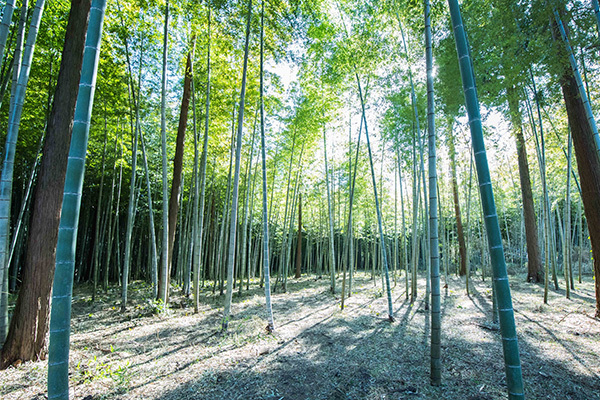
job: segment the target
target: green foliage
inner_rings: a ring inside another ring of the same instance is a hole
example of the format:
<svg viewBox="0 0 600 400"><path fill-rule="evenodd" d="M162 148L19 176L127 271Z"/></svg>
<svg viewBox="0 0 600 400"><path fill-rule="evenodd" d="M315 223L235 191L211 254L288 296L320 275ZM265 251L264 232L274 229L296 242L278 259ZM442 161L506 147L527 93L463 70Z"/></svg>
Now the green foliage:
<svg viewBox="0 0 600 400"><path fill-rule="evenodd" d="M86 362L88 363L83 363L80 360L75 367L75 374L70 378L79 384L85 384L100 380L110 379L119 391L125 391L129 388L131 379L130 362L128 361L115 367L109 363L98 360L97 356L94 356ZM113 349L111 344L111 353Z"/></svg>
<svg viewBox="0 0 600 400"><path fill-rule="evenodd" d="M327 133L336 213L336 235L345 231L350 182L349 156L353 167L360 112L356 74L363 86L379 184L381 172L384 227L388 235L394 226L394 184L397 148L403 170L405 210L410 210L412 156L415 125L407 68L412 68L422 135L426 115L422 2L414 0L361 1L277 0L265 2L265 101L268 186L274 245L280 245L289 163L294 142L292 185L300 167L305 230L313 237L322 236L325 222L322 134ZM550 17L553 6L559 8L578 58L586 62L592 104L599 98L598 35L586 1L475 0L463 3L464 21L472 51L474 71L484 112L507 115L506 88L516 86L519 97L536 200L540 197L531 123L523 100L532 100L530 71L536 79L544 123L549 189L554 193L564 193L566 159L563 154L568 126L557 79L565 64L551 40ZM118 1L108 5L91 126L83 198L84 209L91 217L81 219L78 257L87 254L92 226L98 196L106 134L106 159L102 208L107 206L113 177L123 166L122 186L128 187L132 173L144 174L141 159L136 171L131 171L133 104L131 88L135 89L148 158L150 182L157 221L160 217L161 170L160 139L160 76L164 0ZM203 133L207 69L208 13L211 9L211 99L208 152L206 214L214 225L225 207L226 186L241 74L245 1L224 0L194 1L172 1L167 80L167 127L169 160L173 158L186 54L193 49L197 131ZM37 152L57 74L69 3L49 2L42 21L25 105L15 167L15 210L20 206L20 196ZM436 123L438 138L449 134L451 124L456 124L459 185L465 189L469 165L464 115L462 83L446 1L432 1L433 48L435 64ZM258 107L259 12L254 13L251 21L250 56L242 154L242 172L250 156L250 143ZM363 130L356 177L355 212L356 236L372 239L375 215ZM514 238L520 216L519 201L514 181L505 168L495 170L496 197ZM148 215L148 196L144 180L138 195L134 243L140 243L140 270L145 269ZM182 209L186 209L193 195L193 131L190 113L184 159L184 185L181 196ZM513 147L506 145L506 126L490 126L485 136L498 155L496 164L516 164ZM448 151L444 141L439 139L441 207L448 215L450 201L447 168ZM252 232L259 232L261 190L258 178L251 200ZM8 91L0 107L0 140L5 135L8 112ZM128 200L121 194L120 210L116 210L116 187L110 216L125 215ZM150 312L163 313L163 304L149 302ZM290 66L292 77L281 76L282 65ZM241 189L246 190L253 179L243 178ZM406 37L407 52L400 34L400 21ZM122 235L125 220L117 220ZM101 230L108 225L103 214ZM300 147L305 149L300 163ZM460 202L466 197L461 188Z"/></svg>
<svg viewBox="0 0 600 400"><path fill-rule="evenodd" d="M162 300L163 299L148 299L147 302L147 307L148 309L152 314L161 315L168 313L169 308L165 304Z"/></svg>

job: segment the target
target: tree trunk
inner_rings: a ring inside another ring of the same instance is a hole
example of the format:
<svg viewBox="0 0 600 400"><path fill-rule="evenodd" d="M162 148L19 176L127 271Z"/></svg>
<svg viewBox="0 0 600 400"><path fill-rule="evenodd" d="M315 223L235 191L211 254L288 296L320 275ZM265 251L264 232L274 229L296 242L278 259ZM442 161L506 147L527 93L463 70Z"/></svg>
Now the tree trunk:
<svg viewBox="0 0 600 400"><path fill-rule="evenodd" d="M529 169L525 142L523 134L521 114L519 110L518 97L515 87L513 86L507 89L508 102L512 127L516 142L523 211L524 218L528 260L528 270L527 281L530 282L538 283L543 281L543 274L537 227Z"/></svg>
<svg viewBox="0 0 600 400"><path fill-rule="evenodd" d="M141 91L141 82L143 59L143 41L140 42L139 77L138 82L137 95L132 71L127 40L125 38L125 44L126 58L129 75L129 98L131 106L130 109L130 122L132 137L132 157L130 187L126 230L122 280L121 312L125 312L127 303L128 287L128 283L131 260L132 244L132 232L134 225L137 207L135 207L137 201L135 196L136 190L137 166L138 136L141 132L139 107L139 99ZM132 111L135 110L135 126L133 123Z"/></svg>
<svg viewBox="0 0 600 400"><path fill-rule="evenodd" d="M261 19L260 42L260 116L261 138L262 172L262 212L263 234L263 272L265 296L268 322L267 331L271 333L274 329L274 323L271 302L270 281L269 258L269 217L267 211L267 184L266 161L266 153L264 123L265 122L264 109L264 103L263 94L264 90L263 77L264 51L263 47L264 41L264 0L261 5Z"/></svg>
<svg viewBox="0 0 600 400"><path fill-rule="evenodd" d="M301 277L302 257L302 198L301 193L299 193L298 210L298 231L296 253L296 259L295 278L297 279Z"/></svg>
<svg viewBox="0 0 600 400"><path fill-rule="evenodd" d="M573 142L581 184L583 204L586 218L588 222L589 235L592 245L592 251L594 267L596 302L596 317L600 317L600 159L597 153L592 130L586 116L583 104L578 92L577 83L571 71L567 68L563 73L560 82L567 111L569 124L571 128ZM553 33L556 41L556 32Z"/></svg>
<svg viewBox="0 0 600 400"><path fill-rule="evenodd" d="M425 0L424 14L425 18L427 85L427 106L429 165L429 196L430 200L429 219L431 272L431 335L430 378L432 385L437 386L441 385L441 309L439 263L438 216L437 175L436 166L437 162L435 120L435 106L433 82L433 60L429 0Z"/></svg>
<svg viewBox="0 0 600 400"><path fill-rule="evenodd" d="M95 90L95 85L99 59L103 23L106 5L106 0L92 0L82 66L83 73L79 84L72 137L67 167L60 225L58 236L55 277L52 292L48 373L48 394L51 399L69 400L68 376L69 368L69 357L73 272L76 250L76 243L85 168L85 162L89 136L89 130ZM99 206L95 223L99 224ZM91 207L87 207L88 221ZM106 134L103 147L106 148ZM80 254L88 254L83 250Z"/></svg>
<svg viewBox="0 0 600 400"><path fill-rule="evenodd" d="M597 32L600 39L600 7L598 1L599 0L592 0L592 4L593 10L595 15Z"/></svg>
<svg viewBox="0 0 600 400"><path fill-rule="evenodd" d="M396 157L398 173L398 177L400 189L401 214L402 226L402 235L401 244L402 260L404 264L405 276L405 299L409 299L409 284L408 257L408 253L406 243L406 231L405 212L403 190L402 172L401 165L401 160L399 151L399 147L397 145L396 152Z"/></svg>
<svg viewBox="0 0 600 400"><path fill-rule="evenodd" d="M323 125L323 138L324 154L325 178L327 196L328 208L329 234L329 258L330 268L329 268L331 284L330 289L333 294L335 294L335 274L336 270L335 259L334 236L334 228L333 215L330 184L329 181L329 172L327 154L327 145L326 138L325 125Z"/></svg>
<svg viewBox="0 0 600 400"><path fill-rule="evenodd" d="M568 299L570 295L570 289L574 288L571 263L571 251L572 247L571 236L571 198L570 193L571 183L570 176L571 172L572 138L569 131L568 140L567 174L567 177L565 202L564 217L563 264L566 286L566 295Z"/></svg>
<svg viewBox="0 0 600 400"><path fill-rule="evenodd" d="M13 83L14 91L11 87L11 106L9 110L8 131L6 137L6 144L4 152L4 158L0 180L0 229L0 348L6 338L8 323L8 266L7 262L10 233L10 216L14 167L14 161L22 111L36 40L45 0L38 0L33 13L23 56L23 62L20 66L20 51L15 53L15 63L13 69L16 79ZM24 27L26 12L21 14L21 21ZM27 3L23 2L25 9Z"/></svg>
<svg viewBox="0 0 600 400"><path fill-rule="evenodd" d="M289 267L291 264L291 252L293 237L293 227L295 216L295 211L298 198L297 195L299 192L299 186L301 181L302 159L304 148L304 144L303 142L300 153L292 198L292 205L290 209L290 213L286 243L284 250L283 263L283 276L282 289L284 293L287 291L287 280L289 273Z"/></svg>
<svg viewBox="0 0 600 400"><path fill-rule="evenodd" d="M23 268L23 282L0 361L0 368L5 368L16 360L27 361L45 357L46 334L48 329L48 319L50 294L54 273L56 249L68 155L80 77L87 26L91 0L72 0L71 7L52 111L50 115L38 181L35 192L30 232L27 244L27 254Z"/></svg>
<svg viewBox="0 0 600 400"><path fill-rule="evenodd" d="M282 234L281 246L280 253L280 259L283 259L284 255L285 243L289 229L288 228L288 210L290 206L290 188L292 180L293 159L294 155L296 139L296 131L294 128L294 133L292 139L292 144L291 149L290 160L288 169L287 184L285 205L283 221ZM279 268L277 278L274 287L274 291L276 291L277 285L281 276L281 268Z"/></svg>
<svg viewBox="0 0 600 400"><path fill-rule="evenodd" d="M355 72L361 105L362 117L365 129L365 135L369 158L372 180L377 218L379 235L382 246L385 246L385 242L383 229L381 208L380 207L376 184L372 153L368 132L365 107L365 99L364 99L358 73ZM384 247L382 251L383 261L383 271L385 275L388 309L388 320L393 323L394 321L391 292L388 267L387 253Z"/></svg>
<svg viewBox="0 0 600 400"><path fill-rule="evenodd" d="M497 301L505 367L508 396L509 400L521 400L525 398L523 388L522 373L513 307L500 230L483 135L477 91L470 53L465 30L457 0L448 0L460 68L466 107L468 114L473 149L477 171L483 215L484 215L493 274L493 298Z"/></svg>
<svg viewBox="0 0 600 400"><path fill-rule="evenodd" d="M125 312L127 303L129 271L130 267L132 240L132 232L134 224L136 210L135 203L137 154L138 142L139 118L139 111L136 110L136 114L138 114L135 127L132 131L132 169L130 181L130 189L128 207L127 221L125 239L125 245L123 261L122 287L121 300L121 312ZM135 102L135 95L134 97L134 104Z"/></svg>
<svg viewBox="0 0 600 400"><path fill-rule="evenodd" d="M582 206L582 202L581 199L578 203L577 223L578 225L578 283L582 284L582 270L583 248L583 229Z"/></svg>
<svg viewBox="0 0 600 400"><path fill-rule="evenodd" d="M238 119L236 142L235 169L232 198L229 241L227 264L227 287L222 324L222 329L226 332L230 316L231 303L233 291L233 280L234 264L237 224L239 185L239 179L241 163L241 151L243 131L244 112L246 89L246 81L249 50L250 25L252 13L252 0L248 0L248 5L244 57Z"/></svg>
<svg viewBox="0 0 600 400"><path fill-rule="evenodd" d="M535 82L532 72L530 71L534 97L536 100L536 104L539 127L539 137L529 99L527 99L527 105L536 146L536 151L538 160L542 190L542 208L543 216L542 223L544 235L545 256L544 275L544 304L547 304L548 300L549 268L552 259L552 243L555 241L552 239L551 218L551 204L548 191L546 175L545 146L543 126Z"/></svg>
<svg viewBox="0 0 600 400"><path fill-rule="evenodd" d="M351 128L349 134L349 155L348 160L350 185L348 211L348 216L347 235L346 239L347 243L347 254L346 258L349 266L348 293L347 297L351 297L353 275L354 259L353 246L354 248L353 237L353 214L354 192L356 180L358 162L357 162L359 154L361 134L362 133L363 119L361 118L357 142L354 165L354 171L351 166L353 166L351 156L352 152L351 135ZM346 296L345 281L346 273L344 267L344 273L343 277L342 290L341 309L343 310Z"/></svg>
<svg viewBox="0 0 600 400"><path fill-rule="evenodd" d="M142 156L144 165L144 169L148 199L149 222L150 246L149 253L151 268L151 278L153 289L153 297L156 298L158 294L158 261L155 226L151 187L144 138L141 129L139 133L142 150Z"/></svg>
<svg viewBox="0 0 600 400"><path fill-rule="evenodd" d="M166 284L166 290L169 287L170 273L172 266L173 249L174 245L181 188L183 163L184 143L188 117L189 105L191 93L192 66L191 59L191 53L188 53L187 57L184 81L183 93L176 141L176 145L173 168L173 175L168 207L168 247L163 247L163 257L167 257L167 273L165 281L159 281L159 287Z"/></svg>
<svg viewBox="0 0 600 400"><path fill-rule="evenodd" d="M168 282L169 272L169 267L167 253L168 253L169 233L169 222L168 195L167 156L166 133L166 67L167 61L168 39L169 5L169 1L166 0L165 9L165 18L163 34L163 47L162 68L161 91L161 145L162 167L162 241L162 253L158 289L158 295L164 306L168 303L169 286Z"/></svg>
<svg viewBox="0 0 600 400"><path fill-rule="evenodd" d="M0 61L4 59L4 52L11 22L14 9L14 0L7 0L3 9L2 18L0 25Z"/></svg>
<svg viewBox="0 0 600 400"><path fill-rule="evenodd" d="M411 294L410 299L411 303L415 301L418 293L417 282L418 252L418 219L420 208L420 181L418 171L416 153L416 144L414 132L413 133L412 143L413 151L413 197L412 201L413 213L412 217L413 217L411 237L412 242L411 273Z"/></svg>
<svg viewBox="0 0 600 400"><path fill-rule="evenodd" d="M208 31L207 35L208 39L207 50L207 80L206 87L205 120L203 143L203 149L200 170L201 181L200 182L200 203L198 211L199 216L198 227L196 234L196 239L197 245L194 246L194 309L196 314L198 312L199 302L199 286L200 264L200 258L199 254L201 249L204 231L204 220L206 177L206 171L209 131L210 91L210 37L210 7L208 10ZM198 188L196 188L196 194L198 194ZM192 90L192 94L196 93ZM203 274L206 268L205 266Z"/></svg>
<svg viewBox="0 0 600 400"><path fill-rule="evenodd" d="M454 141L454 133L452 127L449 132L448 141L450 158L450 162L452 182L452 187L454 203L454 206L459 246L460 264L459 275L463 277L466 273L466 247L459 200L458 189L456 166L456 153ZM453 120L451 125L453 127Z"/></svg>
<svg viewBox="0 0 600 400"><path fill-rule="evenodd" d="M96 220L94 236L94 241L92 265L92 279L93 283L92 296L92 301L95 301L95 296L96 296L99 273L99 258L101 250L100 234L101 230L102 202L104 185L106 153L107 139L108 133L106 119L106 109L105 107L104 120L104 139L102 161L100 186L99 191L96 208Z"/></svg>
<svg viewBox="0 0 600 400"><path fill-rule="evenodd" d="M118 227L120 203L121 196L123 163L119 162L119 173L117 185L117 198L114 217L111 218L113 203L115 184L116 167L117 161L123 158L123 145L122 138L118 132L116 140L120 143L120 154L119 158L115 157L115 166L113 169L113 178L111 188L111 194L109 202L108 223L109 222L107 248L106 257L103 280L103 288L106 293L108 289L110 270L110 265L113 255L112 247L115 241L115 236L117 236L117 244L118 242L118 235L115 233L118 232Z"/></svg>
<svg viewBox="0 0 600 400"><path fill-rule="evenodd" d="M223 255L226 239L225 232L226 222L229 216L230 199L231 191L231 181L234 155L235 145L234 147L235 135L235 103L234 101L232 116L232 131L230 149L230 159L228 173L227 186L225 200L225 204L222 213L219 238L216 261L214 278L214 283L212 292L215 293L216 286L218 281L220 289L220 295L223 295L222 274L222 260L224 257L224 253Z"/></svg>
<svg viewBox="0 0 600 400"><path fill-rule="evenodd" d="M241 252L238 277L239 277L239 286L238 288L240 296L242 294L244 273L247 273L248 277L250 276L248 245L247 247L248 235L251 242L251 235L248 234L248 220L250 212L249 204L251 204L250 197L251 193L253 193L253 175L252 166L254 155L254 149L256 129L256 124L258 116L258 109L255 116L255 117L248 162L245 181L246 190L246 194L244 202L244 212L241 244L240 248Z"/></svg>

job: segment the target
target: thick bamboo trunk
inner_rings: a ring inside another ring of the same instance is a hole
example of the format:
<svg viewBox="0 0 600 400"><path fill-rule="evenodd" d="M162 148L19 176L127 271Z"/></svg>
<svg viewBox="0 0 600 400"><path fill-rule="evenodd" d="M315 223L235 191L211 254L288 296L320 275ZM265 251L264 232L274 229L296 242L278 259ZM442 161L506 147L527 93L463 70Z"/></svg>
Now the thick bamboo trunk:
<svg viewBox="0 0 600 400"><path fill-rule="evenodd" d="M430 200L429 217L431 276L431 327L430 378L432 385L437 386L441 385L441 301L440 296L439 255L438 224L437 167L435 116L435 106L433 82L433 63L429 0L425 0L424 14L425 18L426 65L427 71L427 103L428 139L429 161L428 167L429 171L429 196Z"/></svg>
<svg viewBox="0 0 600 400"><path fill-rule="evenodd" d="M96 77L99 59L103 24L106 5L106 0L92 0L82 66L83 73L80 81L71 143L67 168L67 176L63 197L63 211L61 215L61 226L58 235L56 269L52 295L48 373L48 397L52 399L68 400L69 366L68 362L71 315L73 263L75 256L75 244L83 184L85 162L91 116L94 98ZM86 208L89 217L91 207Z"/></svg>
<svg viewBox="0 0 600 400"><path fill-rule="evenodd" d="M524 394L520 359L512 301L506 267L500 230L483 136L477 91L470 52L459 7L458 0L448 0L449 5L457 52L460 68L466 107L468 112L472 143L477 171L483 215L484 215L494 279L493 286L495 292L493 296L497 301L498 307L507 385L509 400L524 400Z"/></svg>

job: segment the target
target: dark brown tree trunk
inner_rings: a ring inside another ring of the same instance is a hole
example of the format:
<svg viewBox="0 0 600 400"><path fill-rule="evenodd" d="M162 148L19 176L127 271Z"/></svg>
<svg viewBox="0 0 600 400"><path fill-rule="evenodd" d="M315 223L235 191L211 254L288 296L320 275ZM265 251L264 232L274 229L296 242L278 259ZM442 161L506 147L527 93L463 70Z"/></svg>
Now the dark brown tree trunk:
<svg viewBox="0 0 600 400"><path fill-rule="evenodd" d="M596 303L596 317L600 319L600 159L594 139L593 132L586 115L583 102L579 93L577 83L568 61L565 58L564 63L565 67L561 77L560 82L566 107L580 178L583 204L591 242L594 267ZM552 18L553 38L561 48L564 46L554 18Z"/></svg>
<svg viewBox="0 0 600 400"><path fill-rule="evenodd" d="M566 105L569 123L571 128L581 185L583 203L591 242L594 267L596 302L596 317L600 317L600 159L597 152L591 130L584 111L582 102L577 92L577 86L574 78L569 73L560 80Z"/></svg>
<svg viewBox="0 0 600 400"><path fill-rule="evenodd" d="M507 89L508 102L511 122L516 141L520 182L521 188L526 239L528 259L528 270L527 281L538 283L543 281L543 272L538 237L536 216L534 207L529 168L525 142L522 129L522 120L519 108L518 93L513 85Z"/></svg>
<svg viewBox="0 0 600 400"><path fill-rule="evenodd" d="M52 110L49 118L37 186L34 193L34 200L25 263L23 267L23 281L0 361L0 368L5 368L17 360L25 361L45 358L50 296L55 266L56 249L67 163L73 124L73 119L78 92L89 13L92 0L72 0L62 56Z"/></svg>
<svg viewBox="0 0 600 400"><path fill-rule="evenodd" d="M191 54L188 53L186 64L183 93L176 142L176 147L174 160L172 186L169 200L168 229L169 236L168 251L167 257L168 257L167 289L169 285L173 250L174 245L181 188L182 172L185 134L188 118L189 105L191 93L192 66L191 61ZM161 293L161 286L166 283L159 279L159 288L158 293ZM169 297L167 290L167 298Z"/></svg>
<svg viewBox="0 0 600 400"><path fill-rule="evenodd" d="M298 206L299 204L298 213L298 233L297 244L296 259L295 278L301 278L302 252L302 200L301 193L299 193L299 199Z"/></svg>
<svg viewBox="0 0 600 400"><path fill-rule="evenodd" d="M453 129L450 129L448 144L449 144L450 163L452 180L452 187L456 222L457 228L457 233L459 245L460 265L459 274L462 276L466 275L467 261L466 246L462 222L459 200L457 179L456 166L456 155L453 132Z"/></svg>

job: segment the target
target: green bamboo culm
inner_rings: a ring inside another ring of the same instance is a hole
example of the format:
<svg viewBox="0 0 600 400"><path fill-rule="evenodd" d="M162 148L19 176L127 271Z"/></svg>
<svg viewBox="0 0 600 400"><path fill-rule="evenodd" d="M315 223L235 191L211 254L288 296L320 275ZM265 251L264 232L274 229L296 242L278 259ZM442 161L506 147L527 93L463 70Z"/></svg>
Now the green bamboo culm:
<svg viewBox="0 0 600 400"><path fill-rule="evenodd" d="M578 65L575 59L570 43L558 12L555 9L554 13L555 19L559 29L562 39L565 44L566 50L573 73L573 75L577 83L578 91L582 101L587 119L592 131L596 147L596 150L600 157L600 138L594 116L592 110L579 70Z"/></svg>
<svg viewBox="0 0 600 400"><path fill-rule="evenodd" d="M165 17L163 33L163 46L162 63L161 86L161 144L162 166L162 223L163 227L162 238L163 254L161 258L160 273L158 296L164 307L167 306L169 291L169 271L168 258L166 255L168 251L168 204L169 200L168 185L168 179L166 127L166 89L167 79L166 75L168 48L169 0L165 4Z"/></svg>
<svg viewBox="0 0 600 400"><path fill-rule="evenodd" d="M600 40L600 7L598 1L599 0L592 0L592 7L595 15L596 21L597 30L599 38Z"/></svg>
<svg viewBox="0 0 600 400"><path fill-rule="evenodd" d="M361 105L362 119L364 124L366 141L369 158L372 180L378 226L379 233L382 246L382 252L381 250L384 271L388 306L388 318L391 323L395 321L393 314L392 298L389 275L388 261L382 222L382 215L377 190L374 167L373 166L373 160L367 125L365 105L365 101L363 95L359 77L357 71L355 73Z"/></svg>
<svg viewBox="0 0 600 400"><path fill-rule="evenodd" d="M271 300L270 281L269 244L269 221L267 205L267 183L266 160L265 132L264 127L265 123L264 106L264 72L263 68L264 62L264 0L261 3L261 19L260 42L260 118L262 173L262 213L263 235L263 269L265 298L268 322L267 331L274 332L274 323Z"/></svg>
<svg viewBox="0 0 600 400"><path fill-rule="evenodd" d="M325 128L325 124L323 124L323 142L324 156L325 176L325 180L327 191L329 230L329 245L330 273L331 285L330 287L331 293L335 294L336 290L336 261L335 252L334 229L333 215L331 197L331 192L329 176L329 172L327 150L327 143L326 139L327 135Z"/></svg>
<svg viewBox="0 0 600 400"><path fill-rule="evenodd" d="M498 218L495 205L487 157L483 137L481 119L478 98L466 36L459 7L458 0L448 0L462 79L466 106L468 114L480 191L493 273L493 284L495 288L498 306L500 328L502 340L509 399L513 400L525 398L523 389L522 374L512 302Z"/></svg>
<svg viewBox="0 0 600 400"><path fill-rule="evenodd" d="M222 326L223 331L227 330L230 314L232 300L235 257L235 253L238 211L239 185L239 179L241 163L241 152L243 133L244 110L246 91L246 82L249 52L249 41L250 39L252 11L252 0L248 0L246 29L243 66L238 117L237 134L235 138L235 168L233 188L229 237L227 265L227 285Z"/></svg>
<svg viewBox="0 0 600 400"><path fill-rule="evenodd" d="M14 168L14 161L23 107L38 31L46 0L37 0L32 15L24 51L16 88L14 104L10 112L0 182L0 349L5 340L8 330L8 259L10 232L10 215L12 196L12 188Z"/></svg>
<svg viewBox="0 0 600 400"><path fill-rule="evenodd" d="M441 312L440 289L438 219L437 176L436 166L437 162L435 120L435 107L433 81L433 62L430 11L430 0L425 0L424 9L425 29L426 65L427 87L427 112L429 163L428 167L429 173L429 210L431 278L431 327L430 376L431 384L435 386L441 385Z"/></svg>
<svg viewBox="0 0 600 400"><path fill-rule="evenodd" d="M2 19L0 23L0 61L3 60L4 53L8 36L10 26L14 9L14 0L7 0L3 9Z"/></svg>
<svg viewBox="0 0 600 400"><path fill-rule="evenodd" d="M69 385L68 366L72 292L78 222L85 166L85 162L89 133L89 126L92 111L104 16L107 0L93 0L91 6L78 95L74 117L73 130L68 160L56 255L56 266L53 284L48 362L48 399L69 400Z"/></svg>
<svg viewBox="0 0 600 400"><path fill-rule="evenodd" d="M210 64L211 22L211 12L210 5L207 3L208 13L207 40L206 98L205 105L205 118L202 156L200 170L200 193L199 197L200 203L198 212L199 218L194 247L194 251L193 255L194 259L194 312L198 314L199 306L199 296L200 274L200 261L201 259L200 252L203 241L204 223L204 217L206 185L206 178L207 156L209 135L210 97L210 88L211 84L210 71ZM192 93L194 104L193 108L195 111L195 92L193 89ZM196 187L196 192L199 190Z"/></svg>

